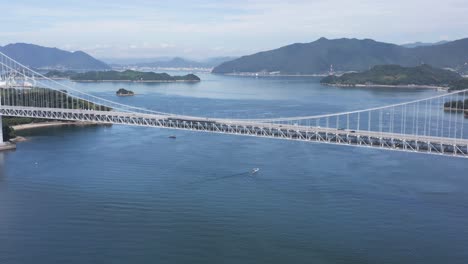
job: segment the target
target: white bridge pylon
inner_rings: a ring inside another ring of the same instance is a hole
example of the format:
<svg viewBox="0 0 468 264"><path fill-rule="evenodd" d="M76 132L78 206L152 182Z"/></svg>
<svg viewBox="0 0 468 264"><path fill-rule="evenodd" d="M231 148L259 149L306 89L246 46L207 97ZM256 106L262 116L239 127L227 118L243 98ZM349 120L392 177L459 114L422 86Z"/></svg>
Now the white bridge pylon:
<svg viewBox="0 0 468 264"><path fill-rule="evenodd" d="M464 157L468 157L468 127L466 119L468 105L467 90L456 91L414 101L360 110L322 115L277 118L251 119L210 118L181 115L147 109L115 102L89 94L69 86L64 83L46 77L0 52L0 115L50 119L146 126L252 136L348 145Z"/></svg>

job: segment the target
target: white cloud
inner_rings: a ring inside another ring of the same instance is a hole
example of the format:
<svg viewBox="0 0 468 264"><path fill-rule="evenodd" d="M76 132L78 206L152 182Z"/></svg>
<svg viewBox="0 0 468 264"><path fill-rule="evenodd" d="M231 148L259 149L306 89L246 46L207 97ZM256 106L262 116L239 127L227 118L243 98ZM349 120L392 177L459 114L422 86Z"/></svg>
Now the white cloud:
<svg viewBox="0 0 468 264"><path fill-rule="evenodd" d="M374 0L351 1L347 0L326 1L322 0L294 0L290 1L268 0L251 0L225 1L206 0L191 2L177 0L169 2L164 1L135 0L130 2L121 0L96 2L89 0L73 1L57 4L55 0L41 0L41 5L27 4L27 0L22 4L9 2L1 5L12 14L0 17L0 23L10 25L0 29L2 44L13 42L30 42L50 46L57 46L69 49L83 49L95 55L120 57L135 54L141 54L150 57L183 53L200 56L237 55L273 48L295 42L310 42L322 36L331 38L344 37L372 38L383 41L400 43L415 41L433 41L466 37L468 2L459 0L434 1L412 0L396 0L392 1Z"/></svg>
<svg viewBox="0 0 468 264"><path fill-rule="evenodd" d="M164 49L169 48L175 47L176 46L171 44L165 43L160 43L159 46L160 47Z"/></svg>

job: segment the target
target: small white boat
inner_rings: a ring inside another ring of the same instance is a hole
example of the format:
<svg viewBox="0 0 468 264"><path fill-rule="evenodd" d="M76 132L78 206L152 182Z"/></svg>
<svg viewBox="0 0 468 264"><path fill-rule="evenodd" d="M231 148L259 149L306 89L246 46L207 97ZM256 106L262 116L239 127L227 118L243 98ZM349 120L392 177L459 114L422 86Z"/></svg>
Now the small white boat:
<svg viewBox="0 0 468 264"><path fill-rule="evenodd" d="M259 168L255 168L251 170L251 174L253 174L257 173L260 169Z"/></svg>

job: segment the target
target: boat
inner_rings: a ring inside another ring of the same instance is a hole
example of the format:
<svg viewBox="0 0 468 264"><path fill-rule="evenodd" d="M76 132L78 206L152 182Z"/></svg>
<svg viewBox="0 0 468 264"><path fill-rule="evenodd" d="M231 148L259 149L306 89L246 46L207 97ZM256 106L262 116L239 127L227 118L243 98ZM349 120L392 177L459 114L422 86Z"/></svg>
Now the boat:
<svg viewBox="0 0 468 264"><path fill-rule="evenodd" d="M175 135L171 135L167 138L176 139L176 136Z"/></svg>
<svg viewBox="0 0 468 264"><path fill-rule="evenodd" d="M261 169L258 168L254 168L251 170L251 174L255 174Z"/></svg>

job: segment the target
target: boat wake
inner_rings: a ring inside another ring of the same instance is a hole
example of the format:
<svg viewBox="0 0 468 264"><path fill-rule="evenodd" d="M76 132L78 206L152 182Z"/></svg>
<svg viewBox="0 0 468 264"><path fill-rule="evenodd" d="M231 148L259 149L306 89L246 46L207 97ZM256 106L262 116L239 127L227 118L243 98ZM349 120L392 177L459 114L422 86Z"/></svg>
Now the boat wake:
<svg viewBox="0 0 468 264"><path fill-rule="evenodd" d="M217 176L207 178L202 180L198 181L191 182L191 184L199 184L209 182L217 181L231 178L243 176L247 176L252 175L258 172L258 168L255 168L255 169L239 173L232 174L221 176L215 177Z"/></svg>

